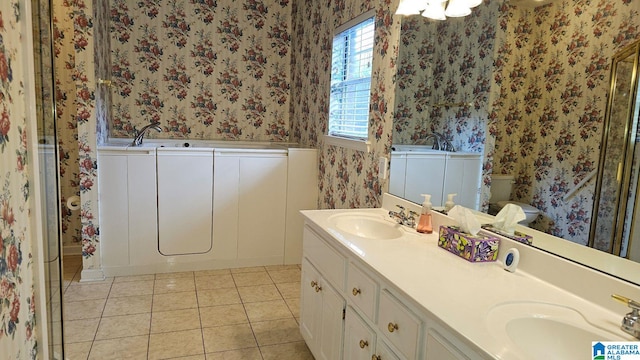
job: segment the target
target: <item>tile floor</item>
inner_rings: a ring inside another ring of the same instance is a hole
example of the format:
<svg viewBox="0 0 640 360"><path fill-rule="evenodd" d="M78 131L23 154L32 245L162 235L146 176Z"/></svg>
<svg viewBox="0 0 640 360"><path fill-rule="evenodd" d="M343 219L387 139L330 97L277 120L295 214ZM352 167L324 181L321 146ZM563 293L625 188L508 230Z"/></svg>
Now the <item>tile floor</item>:
<svg viewBox="0 0 640 360"><path fill-rule="evenodd" d="M79 256L64 258L64 335L66 359L175 359L256 360L261 359L296 360L313 359L298 330L300 274L300 266L273 266L118 277L99 282L79 283L81 260Z"/></svg>

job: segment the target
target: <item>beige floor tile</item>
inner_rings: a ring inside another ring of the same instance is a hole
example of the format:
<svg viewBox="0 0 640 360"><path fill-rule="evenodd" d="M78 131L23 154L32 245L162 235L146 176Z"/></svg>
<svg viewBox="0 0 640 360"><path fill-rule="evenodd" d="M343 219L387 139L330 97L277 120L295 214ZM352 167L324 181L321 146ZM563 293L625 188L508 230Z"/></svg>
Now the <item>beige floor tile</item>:
<svg viewBox="0 0 640 360"><path fill-rule="evenodd" d="M199 313L197 308L191 308L193 309L174 310L170 311L156 312L153 313L151 319L151 333L157 333L181 331L185 330L198 329L201 327Z"/></svg>
<svg viewBox="0 0 640 360"><path fill-rule="evenodd" d="M244 308L241 304L235 304L231 305L226 305L206 307L199 307L200 319L202 327L210 327L245 323L249 322Z"/></svg>
<svg viewBox="0 0 640 360"><path fill-rule="evenodd" d="M198 305L199 307L216 306L221 305L236 304L241 302L238 292L235 288L221 288L223 289L203 290L197 290Z"/></svg>
<svg viewBox="0 0 640 360"><path fill-rule="evenodd" d="M206 360L206 355L202 354L201 355L197 355L185 356L170 358L167 360Z"/></svg>
<svg viewBox="0 0 640 360"><path fill-rule="evenodd" d="M301 341L303 340L297 323L293 317L291 318L261 322L252 322L251 325L259 346L273 345L278 344Z"/></svg>
<svg viewBox="0 0 640 360"><path fill-rule="evenodd" d="M181 310L179 309L198 308L198 302L195 290L190 292L174 293L162 294L154 295L153 298L152 312L160 311Z"/></svg>
<svg viewBox="0 0 640 360"><path fill-rule="evenodd" d="M81 359L83 360L88 358L92 345L93 341L86 341L88 342L72 343L68 343L64 345L65 360L74 360Z"/></svg>
<svg viewBox="0 0 640 360"><path fill-rule="evenodd" d="M169 293L178 292L195 291L195 283L193 277L185 277L183 278L179 278L165 279L155 280L154 290L154 294Z"/></svg>
<svg viewBox="0 0 640 360"><path fill-rule="evenodd" d="M127 315L145 313L151 312L152 301L153 295L139 295L137 296L115 297L116 298L111 297L107 300L103 315L106 317L110 316Z"/></svg>
<svg viewBox="0 0 640 360"><path fill-rule="evenodd" d="M233 325L207 328L203 328L202 331L206 353L240 349L253 347L257 347L254 336L249 324L237 324Z"/></svg>
<svg viewBox="0 0 640 360"><path fill-rule="evenodd" d="M236 286L231 274L224 274L220 275L201 276L195 278L196 290L209 290L223 288L232 288Z"/></svg>
<svg viewBox="0 0 640 360"><path fill-rule="evenodd" d="M64 320L73 320L93 318L99 318L101 317L106 303L106 299L93 299L95 300L71 301L66 301L64 304L64 309L63 316Z"/></svg>
<svg viewBox="0 0 640 360"><path fill-rule="evenodd" d="M222 352L210 353L207 354L207 360L261 360L263 359L260 352L258 348L248 348L246 349L234 350Z"/></svg>
<svg viewBox="0 0 640 360"><path fill-rule="evenodd" d="M249 273L236 273L232 274L235 282L236 286L250 286L268 284L272 284L273 282L269 276L267 272L251 272Z"/></svg>
<svg viewBox="0 0 640 360"><path fill-rule="evenodd" d="M144 275L139 275L123 276L119 276L114 278L114 283L124 282L139 281L144 281L155 280L155 275L153 274L148 274Z"/></svg>
<svg viewBox="0 0 640 360"><path fill-rule="evenodd" d="M266 270L269 272L274 271L289 270L296 269L300 269L299 265L297 264L292 264L290 265L271 265L265 266Z"/></svg>
<svg viewBox="0 0 640 360"><path fill-rule="evenodd" d="M274 345L261 347L261 350L264 360L314 360L313 356L306 345L304 341L298 342Z"/></svg>
<svg viewBox="0 0 640 360"><path fill-rule="evenodd" d="M287 270L269 271L269 274L272 279L274 283L278 284L279 283L285 283L300 282L301 278L301 270L297 269L289 269Z"/></svg>
<svg viewBox="0 0 640 360"><path fill-rule="evenodd" d="M122 282L113 283L109 297L123 297L127 296L148 295L153 294L154 282L153 280L146 280L142 281Z"/></svg>
<svg viewBox="0 0 640 360"><path fill-rule="evenodd" d="M91 348L89 360L120 359L130 359L143 360L147 359L147 353L149 338L148 334L143 336L137 336L103 340L96 340Z"/></svg>
<svg viewBox="0 0 640 360"><path fill-rule="evenodd" d="M254 267L253 267L231 268L230 270L232 274L242 273L259 272L266 272L266 270L264 266L256 266Z"/></svg>
<svg viewBox="0 0 640 360"><path fill-rule="evenodd" d="M276 286L281 294L283 298L287 299L294 298L300 298L300 282L298 281L299 282L285 283L280 283L276 284Z"/></svg>
<svg viewBox="0 0 640 360"><path fill-rule="evenodd" d="M152 334L150 335L149 346L149 354L148 358L151 360L158 359L163 359L188 356L204 354L202 336L202 332L199 328L194 330L190 330L175 332Z"/></svg>
<svg viewBox="0 0 640 360"><path fill-rule="evenodd" d="M71 285L65 290L64 297L66 301L79 301L97 299L104 299L108 297L112 284L110 283L92 283L86 284Z"/></svg>
<svg viewBox="0 0 640 360"><path fill-rule="evenodd" d="M164 273L160 273L155 275L155 279L157 280L168 279L175 279L189 277L193 277L195 272L191 271L186 271L188 272L182 272Z"/></svg>
<svg viewBox="0 0 640 360"><path fill-rule="evenodd" d="M261 285L241 287L237 288L243 303L255 302L272 300L283 299L275 285L271 284Z"/></svg>
<svg viewBox="0 0 640 360"><path fill-rule="evenodd" d="M244 304L248 317L250 322L273 320L294 317L287 306L284 300L274 300L272 301L250 303Z"/></svg>
<svg viewBox="0 0 640 360"><path fill-rule="evenodd" d="M149 335L151 315L149 312L144 314L126 315L121 316L105 317L101 319L96 336L96 340L102 340L126 337L142 335Z"/></svg>
<svg viewBox="0 0 640 360"><path fill-rule="evenodd" d="M291 312L294 316L295 317L300 317L300 298L294 298L290 299L285 299L285 301Z"/></svg>
<svg viewBox="0 0 640 360"><path fill-rule="evenodd" d="M64 339L65 343L73 343L89 341L93 341L100 321L98 317L93 319L88 319L76 320L64 321Z"/></svg>
<svg viewBox="0 0 640 360"><path fill-rule="evenodd" d="M207 276L222 275L227 275L231 273L229 269L212 269L214 270L209 270L195 271L194 274L196 278L201 277Z"/></svg>

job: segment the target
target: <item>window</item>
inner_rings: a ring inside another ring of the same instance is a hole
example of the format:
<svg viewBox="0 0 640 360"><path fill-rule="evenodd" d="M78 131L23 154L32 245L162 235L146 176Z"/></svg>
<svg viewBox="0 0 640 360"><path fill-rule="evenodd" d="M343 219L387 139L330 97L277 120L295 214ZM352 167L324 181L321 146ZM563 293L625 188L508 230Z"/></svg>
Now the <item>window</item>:
<svg viewBox="0 0 640 360"><path fill-rule="evenodd" d="M328 135L360 141L366 141L368 138L369 106L375 23L373 12L368 12L336 29L336 34L333 40L331 81Z"/></svg>

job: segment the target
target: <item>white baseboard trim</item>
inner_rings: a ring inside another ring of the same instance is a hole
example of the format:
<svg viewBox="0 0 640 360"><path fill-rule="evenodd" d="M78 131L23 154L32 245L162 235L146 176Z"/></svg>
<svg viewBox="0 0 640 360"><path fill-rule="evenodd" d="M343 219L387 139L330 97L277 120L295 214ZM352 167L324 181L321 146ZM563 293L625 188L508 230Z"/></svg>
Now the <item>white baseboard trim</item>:
<svg viewBox="0 0 640 360"><path fill-rule="evenodd" d="M84 282L101 281L105 280L105 276L103 270L101 269L89 269L87 270L83 270L82 269L80 282Z"/></svg>

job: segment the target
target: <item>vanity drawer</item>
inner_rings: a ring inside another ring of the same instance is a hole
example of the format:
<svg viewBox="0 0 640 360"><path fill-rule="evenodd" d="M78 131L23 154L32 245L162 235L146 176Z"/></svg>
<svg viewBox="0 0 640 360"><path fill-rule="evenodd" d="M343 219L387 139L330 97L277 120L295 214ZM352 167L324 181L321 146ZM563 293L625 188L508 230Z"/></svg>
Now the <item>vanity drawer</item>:
<svg viewBox="0 0 640 360"><path fill-rule="evenodd" d="M402 352L403 355L409 359L416 359L421 322L419 318L411 312L397 299L386 290L382 290L380 298L378 328L393 345Z"/></svg>
<svg viewBox="0 0 640 360"><path fill-rule="evenodd" d="M308 258L313 264L333 286L341 292L344 291L346 264L346 258L330 246L310 229L306 227L304 227L303 242L304 256Z"/></svg>
<svg viewBox="0 0 640 360"><path fill-rule="evenodd" d="M367 316L370 320L375 321L375 311L378 289L377 283L368 276L353 263L349 263L348 271L347 290L347 297L361 310L363 314Z"/></svg>

